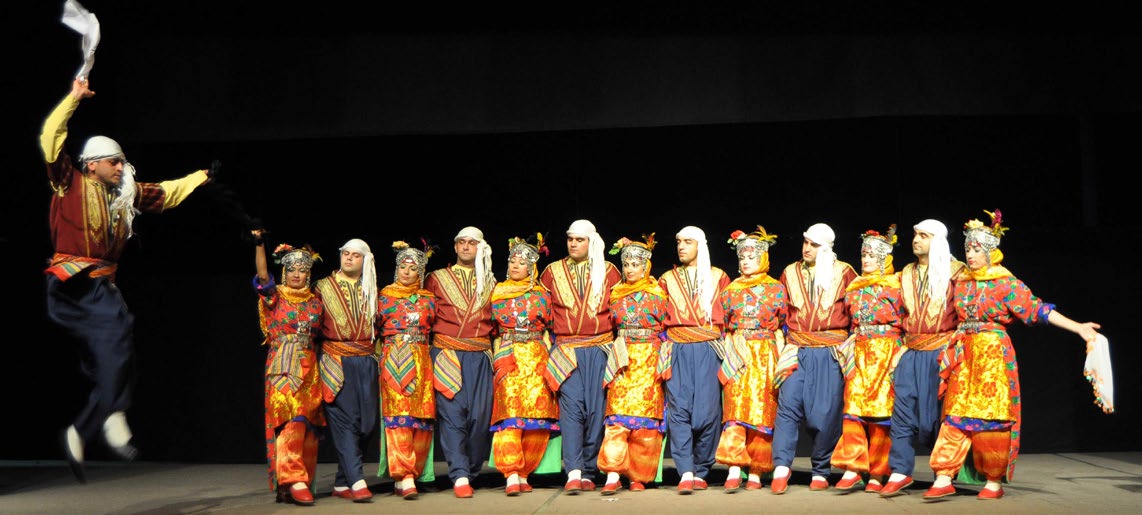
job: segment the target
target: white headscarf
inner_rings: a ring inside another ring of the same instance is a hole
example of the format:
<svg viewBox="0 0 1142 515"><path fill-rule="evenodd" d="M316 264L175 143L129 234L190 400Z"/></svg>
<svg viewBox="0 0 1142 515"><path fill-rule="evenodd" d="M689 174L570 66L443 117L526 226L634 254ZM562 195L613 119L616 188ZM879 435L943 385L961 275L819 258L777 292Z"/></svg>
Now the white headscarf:
<svg viewBox="0 0 1142 515"><path fill-rule="evenodd" d="M478 241L475 262L476 292L478 299L483 298L483 294L488 284L495 284L496 281L493 273L491 260L492 248L487 243L481 230L473 226L467 226L460 230L454 238L454 242L462 238L470 238Z"/></svg>
<svg viewBox="0 0 1142 515"><path fill-rule="evenodd" d="M697 288L701 304L700 305L705 314L707 323L711 321L712 315L712 304L716 289L713 284L711 263L705 232L694 226L686 226L677 233L676 237L696 240L697 244L697 255L695 260Z"/></svg>
<svg viewBox="0 0 1142 515"><path fill-rule="evenodd" d="M572 223L567 231L567 236L578 236L587 237L589 242L588 256L591 284L591 289L588 296L588 306L594 311L598 309L602 299L602 291L606 281L606 274L604 252L604 243L602 238L596 230L594 225L589 220L581 219Z"/></svg>
<svg viewBox="0 0 1142 515"><path fill-rule="evenodd" d="M944 224L934 219L926 219L914 225L914 230L925 232L932 235L928 257L927 286L927 292L934 305L943 305L951 272L951 263L952 257L947 239L948 230Z"/></svg>
<svg viewBox="0 0 1142 515"><path fill-rule="evenodd" d="M351 239L338 250L343 251L347 250L360 253L364 256L364 261L361 274L362 308L370 321L375 320L377 304L377 280L375 268L375 259L368 244L360 239Z"/></svg>
<svg viewBox="0 0 1142 515"><path fill-rule="evenodd" d="M133 236L133 219L140 211L134 207L137 191L135 178L136 170L133 165L128 162L119 144L113 139L103 136L92 136L87 140L79 157L80 162L85 168L87 162L91 162L109 158L118 158L123 161L124 172L115 197L111 202L110 211L119 215L124 221L129 229L128 237Z"/></svg>
<svg viewBox="0 0 1142 515"><path fill-rule="evenodd" d="M813 287L820 305L825 306L832 303L833 299L825 299L823 293L831 287L833 280L833 268L836 261L836 255L833 250L835 235L834 231L827 225L823 223L818 223L811 226L803 233L804 237L820 246L815 261L813 269Z"/></svg>

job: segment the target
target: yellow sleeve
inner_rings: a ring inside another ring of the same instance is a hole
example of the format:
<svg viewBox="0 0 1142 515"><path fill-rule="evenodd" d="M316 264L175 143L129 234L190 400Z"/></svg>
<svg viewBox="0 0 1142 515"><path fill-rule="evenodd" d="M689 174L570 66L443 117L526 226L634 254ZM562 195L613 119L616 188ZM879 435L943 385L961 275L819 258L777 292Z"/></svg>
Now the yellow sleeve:
<svg viewBox="0 0 1142 515"><path fill-rule="evenodd" d="M53 110L44 123L40 137L41 148L46 163L54 163L58 157L67 135L67 123L80 101L69 93L60 104Z"/></svg>
<svg viewBox="0 0 1142 515"><path fill-rule="evenodd" d="M199 170L179 179L160 182L159 184L164 191L165 195L162 209L165 210L175 207L188 197L195 189L203 184L207 181L207 170Z"/></svg>

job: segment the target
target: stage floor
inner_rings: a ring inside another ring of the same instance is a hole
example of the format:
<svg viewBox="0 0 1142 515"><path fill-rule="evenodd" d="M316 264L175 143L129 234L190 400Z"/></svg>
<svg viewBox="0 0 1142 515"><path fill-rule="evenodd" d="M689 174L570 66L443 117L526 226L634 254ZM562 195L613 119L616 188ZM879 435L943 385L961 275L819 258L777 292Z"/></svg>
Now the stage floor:
<svg viewBox="0 0 1142 515"><path fill-rule="evenodd" d="M315 507L301 507L276 503L262 464L192 464L145 462L89 462L87 484L78 483L63 461L0 461L0 514L166 514L215 513L254 514L287 513L370 513L401 511L431 514L460 513L630 514L635 513L754 513L764 511L805 512L951 513L980 512L1013 513L1142 513L1142 452L1117 453L1073 453L1020 455L1013 482L1006 486L1003 500L977 500L978 486L961 486L955 495L934 502L920 498L933 479L926 456L918 456L915 482L906 495L888 499L862 492L843 494L830 487L827 491L808 491L808 458L796 459L793 480L785 495L772 495L767 482L762 490L725 493L721 487L727 468L718 464L709 476L710 489L683 496L676 493L677 473L668 459L664 467L664 485L651 484L643 493L622 489L614 496L602 496L598 491L567 496L562 491L563 475L533 476L534 492L514 497L504 496L502 475L486 470L475 483L476 495L468 500L452 496L445 463L435 462L436 482L418 485L419 500L403 500L392 495L392 480L375 477L376 465L366 469L374 496L372 503L358 504L329 496L336 468L335 463L319 463ZM841 477L835 470L829 482L834 483Z"/></svg>

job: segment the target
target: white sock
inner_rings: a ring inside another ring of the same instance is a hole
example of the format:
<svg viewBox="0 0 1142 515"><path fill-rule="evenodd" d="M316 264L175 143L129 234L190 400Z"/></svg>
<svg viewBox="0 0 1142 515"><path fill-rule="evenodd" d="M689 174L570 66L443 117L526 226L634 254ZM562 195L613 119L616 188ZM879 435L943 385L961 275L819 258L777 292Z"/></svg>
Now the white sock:
<svg viewBox="0 0 1142 515"><path fill-rule="evenodd" d="M953 482L950 476L937 475L932 487L944 487L949 485Z"/></svg>
<svg viewBox="0 0 1142 515"><path fill-rule="evenodd" d="M786 466L777 466L773 473L773 478L776 479L782 478L790 475L790 468Z"/></svg>
<svg viewBox="0 0 1142 515"><path fill-rule="evenodd" d="M908 476L898 473L892 473L888 481L891 482L895 482L902 481Z"/></svg>
<svg viewBox="0 0 1142 515"><path fill-rule="evenodd" d="M860 475L856 472L851 470L846 470L843 475L841 479L848 480L855 476ZM814 476L814 479L818 477L820 476Z"/></svg>
<svg viewBox="0 0 1142 515"><path fill-rule="evenodd" d="M733 479L737 478L740 479L741 475L741 466L730 466L727 475L727 479Z"/></svg>
<svg viewBox="0 0 1142 515"><path fill-rule="evenodd" d="M80 462L84 461L84 445L83 441L74 425L68 427L66 434L66 439L69 450L75 460Z"/></svg>
<svg viewBox="0 0 1142 515"><path fill-rule="evenodd" d="M695 478L692 472L685 472L681 477L680 481L691 481Z"/></svg>
<svg viewBox="0 0 1142 515"><path fill-rule="evenodd" d="M352 489L357 490L359 490L367 488L367 482L363 479L356 481L352 486Z"/></svg>
<svg viewBox="0 0 1142 515"><path fill-rule="evenodd" d="M307 490L308 488L307 484L303 482L297 482L299 483L294 483L291 487L292 490Z"/></svg>
<svg viewBox="0 0 1142 515"><path fill-rule="evenodd" d="M577 469L573 470L568 473L568 481L575 480L580 480L581 478L581 470Z"/></svg>
<svg viewBox="0 0 1142 515"><path fill-rule="evenodd" d="M124 412L113 412L105 421L103 427L104 434L108 444L114 447L121 447L129 443L132 437L132 433L127 423Z"/></svg>
<svg viewBox="0 0 1142 515"><path fill-rule="evenodd" d="M334 485L333 490L337 492L343 492L349 490L349 487L343 486L335 486Z"/></svg>
<svg viewBox="0 0 1142 515"><path fill-rule="evenodd" d="M1001 487L1001 482L988 480L985 485L984 488L988 490L994 491L998 491Z"/></svg>
<svg viewBox="0 0 1142 515"><path fill-rule="evenodd" d="M817 475L813 475L811 479L814 480L827 481L827 479L825 477Z"/></svg>
<svg viewBox="0 0 1142 515"><path fill-rule="evenodd" d="M526 477L522 477L522 475L519 479L520 484L523 485L528 484L528 481Z"/></svg>
<svg viewBox="0 0 1142 515"><path fill-rule="evenodd" d="M609 472L607 475L606 484L612 484L620 482L620 474L616 472Z"/></svg>
<svg viewBox="0 0 1142 515"><path fill-rule="evenodd" d="M514 473L507 477L506 483L508 487L509 486L518 485L520 482L519 475Z"/></svg>
<svg viewBox="0 0 1142 515"><path fill-rule="evenodd" d="M750 473L748 476L748 482L761 483L760 474Z"/></svg>
<svg viewBox="0 0 1142 515"><path fill-rule="evenodd" d="M455 481L454 486L466 486L470 483L468 477L460 477Z"/></svg>

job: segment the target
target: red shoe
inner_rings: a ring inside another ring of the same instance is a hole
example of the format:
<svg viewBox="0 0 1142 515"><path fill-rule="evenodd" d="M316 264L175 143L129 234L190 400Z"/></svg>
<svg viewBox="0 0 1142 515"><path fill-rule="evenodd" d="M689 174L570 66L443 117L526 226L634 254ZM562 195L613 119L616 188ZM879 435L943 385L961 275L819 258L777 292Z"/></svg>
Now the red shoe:
<svg viewBox="0 0 1142 515"><path fill-rule="evenodd" d="M956 494L954 485L950 484L943 487L936 487L934 486L928 489L923 495L923 499L929 500L940 498Z"/></svg>
<svg viewBox="0 0 1142 515"><path fill-rule="evenodd" d="M692 493L694 489L694 480L684 480L679 483L678 488L679 495L688 495Z"/></svg>
<svg viewBox="0 0 1142 515"><path fill-rule="evenodd" d="M835 489L845 492L851 491L859 486L863 481L860 475L858 474L847 479L843 478L835 485ZM824 487L819 489L827 488L827 482ZM819 480L815 480L813 482L815 483ZM811 484L811 490L813 489Z"/></svg>
<svg viewBox="0 0 1142 515"><path fill-rule="evenodd" d="M568 480L564 488L565 492L569 495L576 495L583 489L582 480L576 479L572 480Z"/></svg>
<svg viewBox="0 0 1142 515"><path fill-rule="evenodd" d="M587 492L594 491L595 485L592 480L586 479L581 479L581 487L582 491Z"/></svg>
<svg viewBox="0 0 1142 515"><path fill-rule="evenodd" d="M289 489L289 494L291 501L295 504L306 506L314 505L315 501L309 488L296 489L291 486Z"/></svg>
<svg viewBox="0 0 1142 515"><path fill-rule="evenodd" d="M733 478L728 478L725 482L723 487L726 493L733 493L738 490L741 486L741 477L735 477Z"/></svg>
<svg viewBox="0 0 1142 515"><path fill-rule="evenodd" d="M453 487L454 495L458 498L470 498L474 496L474 491L470 484L464 485L457 485Z"/></svg>
<svg viewBox="0 0 1142 515"><path fill-rule="evenodd" d="M644 491L646 488L644 483L636 481L631 481L629 486L629 490L633 492Z"/></svg>
<svg viewBox="0 0 1142 515"><path fill-rule="evenodd" d="M373 494L369 488L365 487L366 488L347 490L349 494L349 499L356 503L368 503L372 502Z"/></svg>
<svg viewBox="0 0 1142 515"><path fill-rule="evenodd" d="M771 482L771 493L779 495L785 493L788 487L788 483L791 476L791 474L780 478L774 478ZM760 483L759 486L760 489Z"/></svg>
<svg viewBox="0 0 1142 515"><path fill-rule="evenodd" d="M914 479L910 476L906 476L902 479L897 481L889 481L879 492L880 496L886 498L905 494L902 490L912 485Z"/></svg>
<svg viewBox="0 0 1142 515"><path fill-rule="evenodd" d="M990 490L986 488L980 490L979 494L977 496L978 499L985 500L990 500L1002 498L1004 495L1004 491L1001 486L998 490Z"/></svg>
<svg viewBox="0 0 1142 515"><path fill-rule="evenodd" d="M693 485L694 490L707 490L708 486L707 482L701 478L694 478L693 483L694 481L694 487Z"/></svg>
<svg viewBox="0 0 1142 515"><path fill-rule="evenodd" d="M748 490L759 490L763 488L763 484L759 481L755 481L749 480L746 482L745 489Z"/></svg>
<svg viewBox="0 0 1142 515"><path fill-rule="evenodd" d="M601 495L607 496L615 494L621 487L621 482L617 481L611 483L605 483L601 490Z"/></svg>
<svg viewBox="0 0 1142 515"><path fill-rule="evenodd" d="M334 489L331 493L331 497L338 497L346 499L352 499L352 491L346 487L344 490L340 490Z"/></svg>
<svg viewBox="0 0 1142 515"><path fill-rule="evenodd" d="M406 500L414 500L418 498L418 492L415 486L405 489L401 493L401 497Z"/></svg>
<svg viewBox="0 0 1142 515"><path fill-rule="evenodd" d="M876 480L870 479L866 486L864 490L865 492L874 493L879 493L883 488L883 484Z"/></svg>
<svg viewBox="0 0 1142 515"><path fill-rule="evenodd" d="M516 484L512 485L507 485L505 489L505 494L508 496L518 496L521 491L520 484Z"/></svg>
<svg viewBox="0 0 1142 515"><path fill-rule="evenodd" d="M521 493L529 493L533 491L533 487L528 483L522 482L520 484L520 489Z"/></svg>
<svg viewBox="0 0 1142 515"><path fill-rule="evenodd" d="M812 491L820 491L827 490L829 486L827 480L819 479L812 479L809 488Z"/></svg>

